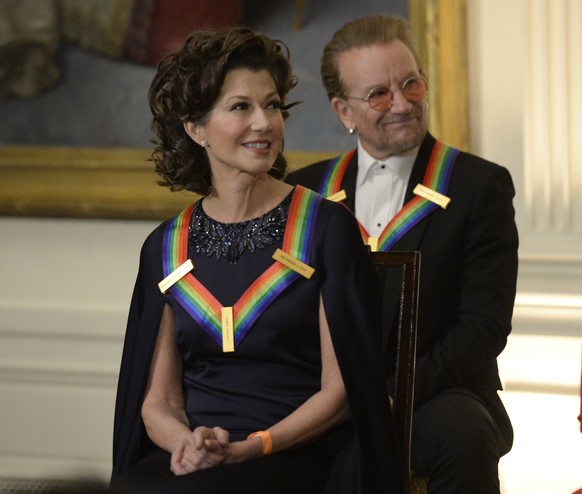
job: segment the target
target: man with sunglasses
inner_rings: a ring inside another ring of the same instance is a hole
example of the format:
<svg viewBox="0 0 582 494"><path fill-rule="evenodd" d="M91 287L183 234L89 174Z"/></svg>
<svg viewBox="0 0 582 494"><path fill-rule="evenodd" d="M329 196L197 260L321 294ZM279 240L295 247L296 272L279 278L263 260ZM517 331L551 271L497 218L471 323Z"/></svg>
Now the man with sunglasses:
<svg viewBox="0 0 582 494"><path fill-rule="evenodd" d="M412 448L412 470L428 479L429 493L499 493L498 459L510 450L513 438L512 426L497 392L501 387L496 358L505 346L509 335L516 287L518 238L512 202L515 192L509 172L502 167L438 142L427 130L427 79L403 19L379 15L349 22L338 31L324 49L321 65L322 78L332 107L348 133L358 135L357 147L330 161L320 162L288 175L288 183L305 185L333 200L341 201L356 214L364 240L374 250L417 250L422 252ZM385 327L394 323L398 291L389 278L385 290ZM384 335L388 389L393 388L394 332Z"/></svg>

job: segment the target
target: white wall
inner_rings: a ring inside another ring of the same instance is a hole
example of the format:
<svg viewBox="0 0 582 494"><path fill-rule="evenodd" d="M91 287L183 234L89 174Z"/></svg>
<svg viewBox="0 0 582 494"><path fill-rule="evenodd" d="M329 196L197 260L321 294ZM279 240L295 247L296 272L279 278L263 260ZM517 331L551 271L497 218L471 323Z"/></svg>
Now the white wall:
<svg viewBox="0 0 582 494"><path fill-rule="evenodd" d="M142 241L156 224L152 222L129 222L0 218L0 477L14 475L42 476L83 475L106 479L109 475L114 395L125 321ZM474 152L509 167L517 187L516 209L521 237L519 291L514 320L514 332L499 363L506 386L503 396L517 430L514 449L502 461L502 478L505 494L568 493L582 486L582 439L576 419L579 403L578 392L582 339L582 233L573 230L535 229L525 198L525 187L531 170L526 159L531 145L527 138L530 112L527 88L531 66L528 32L532 29L530 11L549 4L546 0L468 0L468 11L471 145ZM570 5L580 0L553 0L552 6ZM574 162L570 166L577 169L582 163Z"/></svg>
<svg viewBox="0 0 582 494"><path fill-rule="evenodd" d="M125 324L141 243L154 224L145 222L85 221L0 218L0 476L61 476L76 475L107 478L110 471L114 397Z"/></svg>
<svg viewBox="0 0 582 494"><path fill-rule="evenodd" d="M562 65L558 62L569 55L579 58L580 50L560 50L560 40L573 39L572 25L578 32L582 19L579 0L468 0L469 66L471 145L474 152L509 168L517 186L516 209L521 241L518 292L514 320L514 331L500 360L500 367L506 390L502 395L515 427L515 447L501 462L503 492L507 494L537 494L570 493L582 486L582 438L576 418L580 410L580 376L582 341L582 234L575 224L559 226L559 221L536 224L535 215L543 202L543 214L549 214L571 198L560 195L560 183L556 178L563 169L573 170L571 183L576 186L582 162L563 156L561 160L547 160L547 179L555 181L555 189L546 197L535 197L534 203L527 200L528 186L540 178L534 162L546 143L556 143L555 128L574 137L570 145L580 151L582 128L572 120L566 121L554 112L561 102L556 100L564 90L551 85L553 81L573 75L577 61ZM546 124L549 132L536 136L534 130ZM533 98L541 82L547 84L545 91ZM582 108L564 108L579 114Z"/></svg>

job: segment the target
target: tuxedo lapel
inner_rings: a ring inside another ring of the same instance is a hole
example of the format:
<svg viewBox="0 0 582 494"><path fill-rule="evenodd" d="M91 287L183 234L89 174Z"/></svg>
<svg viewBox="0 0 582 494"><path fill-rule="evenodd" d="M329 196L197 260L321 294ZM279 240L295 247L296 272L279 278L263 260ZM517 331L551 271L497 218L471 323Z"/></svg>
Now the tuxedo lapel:
<svg viewBox="0 0 582 494"><path fill-rule="evenodd" d="M383 281L382 310L382 343L385 354L389 348L396 348L394 344L388 345L391 335L392 328L396 326L398 314L401 286L401 272L395 268L386 273ZM431 135L427 134L420 148L412 169L405 196L404 204L414 198L413 190L418 183L422 183L429 161L432 150L436 141ZM391 250L396 251L409 251L420 250L420 246L424 233L432 215L428 215L397 242ZM385 362L390 363L394 362L394 355L385 355ZM387 375L392 375L395 370L391 367L386 368Z"/></svg>
<svg viewBox="0 0 582 494"><path fill-rule="evenodd" d="M413 191L417 184L421 184L424 178L432 150L436 142L435 138L431 135L427 134L421 145L416 159L414 163L410 178L407 186L407 190L405 195L404 204L413 199L414 195ZM428 215L397 242L391 250L398 251L420 250L419 247L425 230L430 220L432 215Z"/></svg>
<svg viewBox="0 0 582 494"><path fill-rule="evenodd" d="M347 196L343 203L353 212L355 212L355 202L356 184L358 168L358 155L357 150L353 155L346 169L342 182L342 187L345 191Z"/></svg>
<svg viewBox="0 0 582 494"><path fill-rule="evenodd" d="M427 134L421 145L413 166L407 187L404 203L405 203L413 199L414 195L413 191L417 184L423 182L433 148L437 141L429 134Z"/></svg>

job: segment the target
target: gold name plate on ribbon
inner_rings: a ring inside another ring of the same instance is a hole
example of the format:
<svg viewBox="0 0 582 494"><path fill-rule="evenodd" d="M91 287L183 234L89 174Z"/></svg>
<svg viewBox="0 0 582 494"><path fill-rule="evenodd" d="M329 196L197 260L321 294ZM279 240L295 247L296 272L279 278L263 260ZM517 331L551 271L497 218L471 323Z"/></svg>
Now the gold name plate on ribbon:
<svg viewBox="0 0 582 494"><path fill-rule="evenodd" d="M223 352L234 352L234 326L233 307L223 307L221 310L222 337Z"/></svg>
<svg viewBox="0 0 582 494"><path fill-rule="evenodd" d="M280 262L287 267L298 273L308 279L310 279L313 274L315 269L299 260L289 254L278 248L273 255L272 258Z"/></svg>
<svg viewBox="0 0 582 494"><path fill-rule="evenodd" d="M450 198L425 186L421 184L417 184L417 185L413 191L413 193L436 204L442 208L442 209L446 209L451 200Z"/></svg>
<svg viewBox="0 0 582 494"><path fill-rule="evenodd" d="M181 265L158 284L160 290L164 295L169 288L194 269L194 263L189 259Z"/></svg>
<svg viewBox="0 0 582 494"><path fill-rule="evenodd" d="M377 252L379 239L378 237L372 237L372 236L368 238L367 244L369 245L372 252Z"/></svg>
<svg viewBox="0 0 582 494"><path fill-rule="evenodd" d="M347 195L344 189L343 189L338 192L331 195L326 198L327 199L334 202L340 202L346 199Z"/></svg>

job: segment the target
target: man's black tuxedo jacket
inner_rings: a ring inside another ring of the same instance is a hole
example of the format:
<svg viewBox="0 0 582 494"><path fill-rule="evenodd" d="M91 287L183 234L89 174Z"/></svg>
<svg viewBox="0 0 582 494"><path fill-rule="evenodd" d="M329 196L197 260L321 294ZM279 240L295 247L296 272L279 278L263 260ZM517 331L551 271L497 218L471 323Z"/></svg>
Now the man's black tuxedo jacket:
<svg viewBox="0 0 582 494"><path fill-rule="evenodd" d="M512 202L515 192L510 174L505 168L461 151L455 165L447 194L451 201L446 210L440 209L423 219L394 246L393 250L417 250L421 252L419 315L415 393L416 408L444 390L457 387L469 388L482 396L505 432L510 433L511 427L496 392L501 387L496 358L504 348L510 331L516 287L518 238ZM422 181L435 140L429 133L420 147L406 191L405 203L413 198L412 189ZM317 191L327 160L288 174L287 183L301 184ZM357 153L355 153L344 175L342 187L347 193L346 205L353 211L357 170ZM390 341L385 349L388 379L393 373L393 345ZM392 306L384 308L385 314L391 314L396 304L396 292L392 292Z"/></svg>

